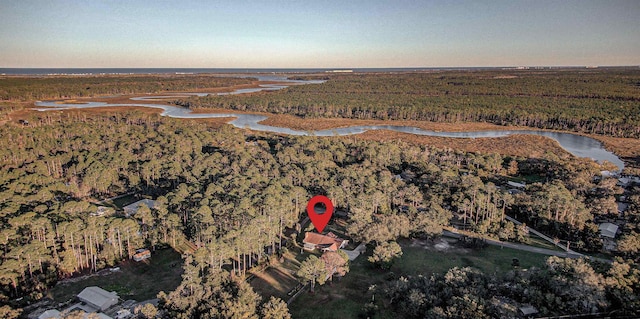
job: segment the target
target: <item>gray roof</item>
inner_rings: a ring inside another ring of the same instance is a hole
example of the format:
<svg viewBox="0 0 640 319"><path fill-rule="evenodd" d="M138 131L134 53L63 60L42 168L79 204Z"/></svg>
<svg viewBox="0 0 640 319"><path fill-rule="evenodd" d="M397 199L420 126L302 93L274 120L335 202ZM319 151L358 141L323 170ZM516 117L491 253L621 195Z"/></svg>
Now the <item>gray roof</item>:
<svg viewBox="0 0 640 319"><path fill-rule="evenodd" d="M614 238L616 234L619 226L611 223L601 223L599 226L599 231L600 229L601 236L605 237Z"/></svg>
<svg viewBox="0 0 640 319"><path fill-rule="evenodd" d="M628 203L621 202L617 202L618 212L623 213L621 212L625 212L628 209L629 205Z"/></svg>
<svg viewBox="0 0 640 319"><path fill-rule="evenodd" d="M528 305L529 306L524 306L519 308L523 315L527 316L532 315L538 313L538 311L535 307Z"/></svg>
<svg viewBox="0 0 640 319"><path fill-rule="evenodd" d="M80 300L90 305L95 306L99 310L105 310L114 305L118 303L118 295L114 292L108 292L101 288L95 286L91 286L84 289L78 296Z"/></svg>
<svg viewBox="0 0 640 319"><path fill-rule="evenodd" d="M521 183L510 181L508 181L507 184L512 187L520 188L524 188L527 186L523 183Z"/></svg>
<svg viewBox="0 0 640 319"><path fill-rule="evenodd" d="M143 199L123 207L123 209L128 215L132 215L136 213L140 206L144 204L145 205L150 208L154 208L155 206L155 201L150 199Z"/></svg>

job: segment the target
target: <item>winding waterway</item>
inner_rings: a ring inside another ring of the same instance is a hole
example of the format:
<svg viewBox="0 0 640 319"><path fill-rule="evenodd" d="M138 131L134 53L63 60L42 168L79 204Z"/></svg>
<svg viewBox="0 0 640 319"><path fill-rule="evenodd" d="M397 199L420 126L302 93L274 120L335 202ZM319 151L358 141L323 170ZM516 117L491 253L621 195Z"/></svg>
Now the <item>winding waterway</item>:
<svg viewBox="0 0 640 319"><path fill-rule="evenodd" d="M614 154L604 149L602 143L592 138L575 134L546 131L530 130L505 130L454 132L437 132L409 126L380 125L355 126L325 130L309 131L293 130L293 129L260 124L267 116L250 114L228 113L193 113L188 109L176 106L160 104L136 103L114 104L102 102L90 102L79 104L68 104L55 101L37 101L36 106L43 107L35 110L43 111L105 107L128 107L132 106L156 108L164 110L160 115L177 118L212 118L235 117L228 123L236 127L260 131L302 136L306 135L317 136L340 136L358 134L371 130L387 130L418 135L457 138L492 138L520 134L538 135L550 138L558 142L563 149L576 156L590 158L599 162L608 161L617 166L620 171L624 168L624 163ZM263 91L271 91L286 88L287 84L265 84L256 88L240 89L226 93L178 93L171 95L136 97L130 99L134 101L152 101L160 99L194 96L241 94ZM295 81L269 77L258 80L274 80L296 84L305 84L320 83L324 81Z"/></svg>

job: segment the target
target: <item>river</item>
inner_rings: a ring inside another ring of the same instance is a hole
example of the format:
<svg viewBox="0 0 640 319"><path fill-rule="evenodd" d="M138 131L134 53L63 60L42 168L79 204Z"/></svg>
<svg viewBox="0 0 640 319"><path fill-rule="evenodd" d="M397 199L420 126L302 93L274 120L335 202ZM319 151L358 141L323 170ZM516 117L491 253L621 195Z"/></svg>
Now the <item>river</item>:
<svg viewBox="0 0 640 319"><path fill-rule="evenodd" d="M90 102L79 104L67 104L56 101L38 101L36 110L42 111L104 107L121 107L134 106L156 108L163 109L161 115L176 118L211 118L234 117L229 123L234 126L240 128L291 135L303 136L307 135L316 136L340 136L358 134L371 130L387 130L418 135L458 138L492 138L518 134L527 134L547 137L557 141L562 148L575 156L589 158L599 162L608 161L617 166L621 172L625 164L613 153L604 149L602 143L592 138L575 134L548 131L532 130L502 130L455 132L437 132L409 126L382 125L355 126L325 130L309 131L303 131L286 128L260 124L268 116L250 114L228 113L193 113L188 109L182 107L160 104L136 103L114 104L102 102ZM177 93L172 95L148 96L131 98L132 101L153 101L158 99L175 98L190 96L205 96L211 94L222 95L251 93L261 91L271 91L286 88L287 84L266 84L256 88L240 89L226 93ZM279 81L294 84L318 84L324 81L295 81L271 76L267 77L260 76L259 80Z"/></svg>

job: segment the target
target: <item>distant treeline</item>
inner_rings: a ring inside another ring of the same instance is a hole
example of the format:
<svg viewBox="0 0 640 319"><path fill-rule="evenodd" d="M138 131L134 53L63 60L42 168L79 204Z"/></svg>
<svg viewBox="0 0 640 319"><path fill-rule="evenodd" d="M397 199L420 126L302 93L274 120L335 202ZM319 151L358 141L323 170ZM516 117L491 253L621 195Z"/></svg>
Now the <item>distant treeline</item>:
<svg viewBox="0 0 640 319"><path fill-rule="evenodd" d="M416 120L442 122L486 122L502 125L515 125L601 134L619 137L640 137L640 70L577 70L571 71L495 71L386 74L366 74L332 75L325 84L294 86L282 91L247 95L196 97L175 102L180 105L193 108L226 108L236 110L259 111L291 114L303 117L337 117L358 119L401 120Z"/></svg>
<svg viewBox="0 0 640 319"><path fill-rule="evenodd" d="M153 93L168 91L182 91L221 87L251 83L255 79L245 78L227 78L204 75L147 75L143 76L131 75L129 76L66 76L44 77L0 77L0 100L27 101L41 99L52 99L86 97L92 97L100 95L117 94Z"/></svg>

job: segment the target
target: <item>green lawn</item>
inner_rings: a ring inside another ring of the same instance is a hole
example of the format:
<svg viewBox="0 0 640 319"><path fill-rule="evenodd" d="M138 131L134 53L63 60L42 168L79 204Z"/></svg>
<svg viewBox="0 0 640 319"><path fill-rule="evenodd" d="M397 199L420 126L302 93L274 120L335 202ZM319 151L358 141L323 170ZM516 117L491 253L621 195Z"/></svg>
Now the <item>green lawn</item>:
<svg viewBox="0 0 640 319"><path fill-rule="evenodd" d="M367 293L370 286L383 284L389 276L387 272L371 268L365 256L361 256L351 264L350 272L343 278L339 280L335 279L333 283L328 283L322 286L316 286L316 294L304 293L297 298L289 307L293 318L356 318L364 305L370 297ZM393 318L392 314L384 314L385 316L376 318Z"/></svg>
<svg viewBox="0 0 640 319"><path fill-rule="evenodd" d="M447 252L442 252L417 246L409 246L407 241L400 241L403 252L402 258L395 263L391 269L394 273L404 275L413 275L437 273L443 273L454 267L472 267L477 268L488 274L493 273L503 273L512 269L511 265L513 258L519 258L521 268L528 268L532 266L541 267L546 259L546 256L538 254L494 246L489 246L480 250L475 250L467 249L463 250L457 249Z"/></svg>
<svg viewBox="0 0 640 319"><path fill-rule="evenodd" d="M429 275L433 273L443 273L454 267L475 267L486 273L493 273L502 274L512 269L511 263L513 258L518 258L522 268L543 265L547 256L510 249L491 246L481 250L470 250L452 247L446 252L437 251L432 247L428 248L418 245L412 245L411 240L399 240L403 253L402 258L395 263L389 271L385 271L373 268L366 258L372 253L370 248L365 255L361 256L352 263L350 272L342 279L333 283L317 287L316 294L304 293L289 306L293 318L357 318L362 312L363 307L375 295L380 298L383 292L376 292L376 287L380 287L390 281L403 276ZM387 309L381 307L374 318L395 318L394 314Z"/></svg>
<svg viewBox="0 0 640 319"><path fill-rule="evenodd" d="M111 273L104 276L93 276L74 282L69 282L61 283L57 285L49 291L48 296L57 302L65 302L72 299L86 287L91 286L98 286L104 288L105 290L118 292L121 299L132 299L140 301L156 298L159 291L171 292L181 283L182 265L181 255L171 249L163 249L152 252L152 258L139 262L128 260L119 265L120 271Z"/></svg>

